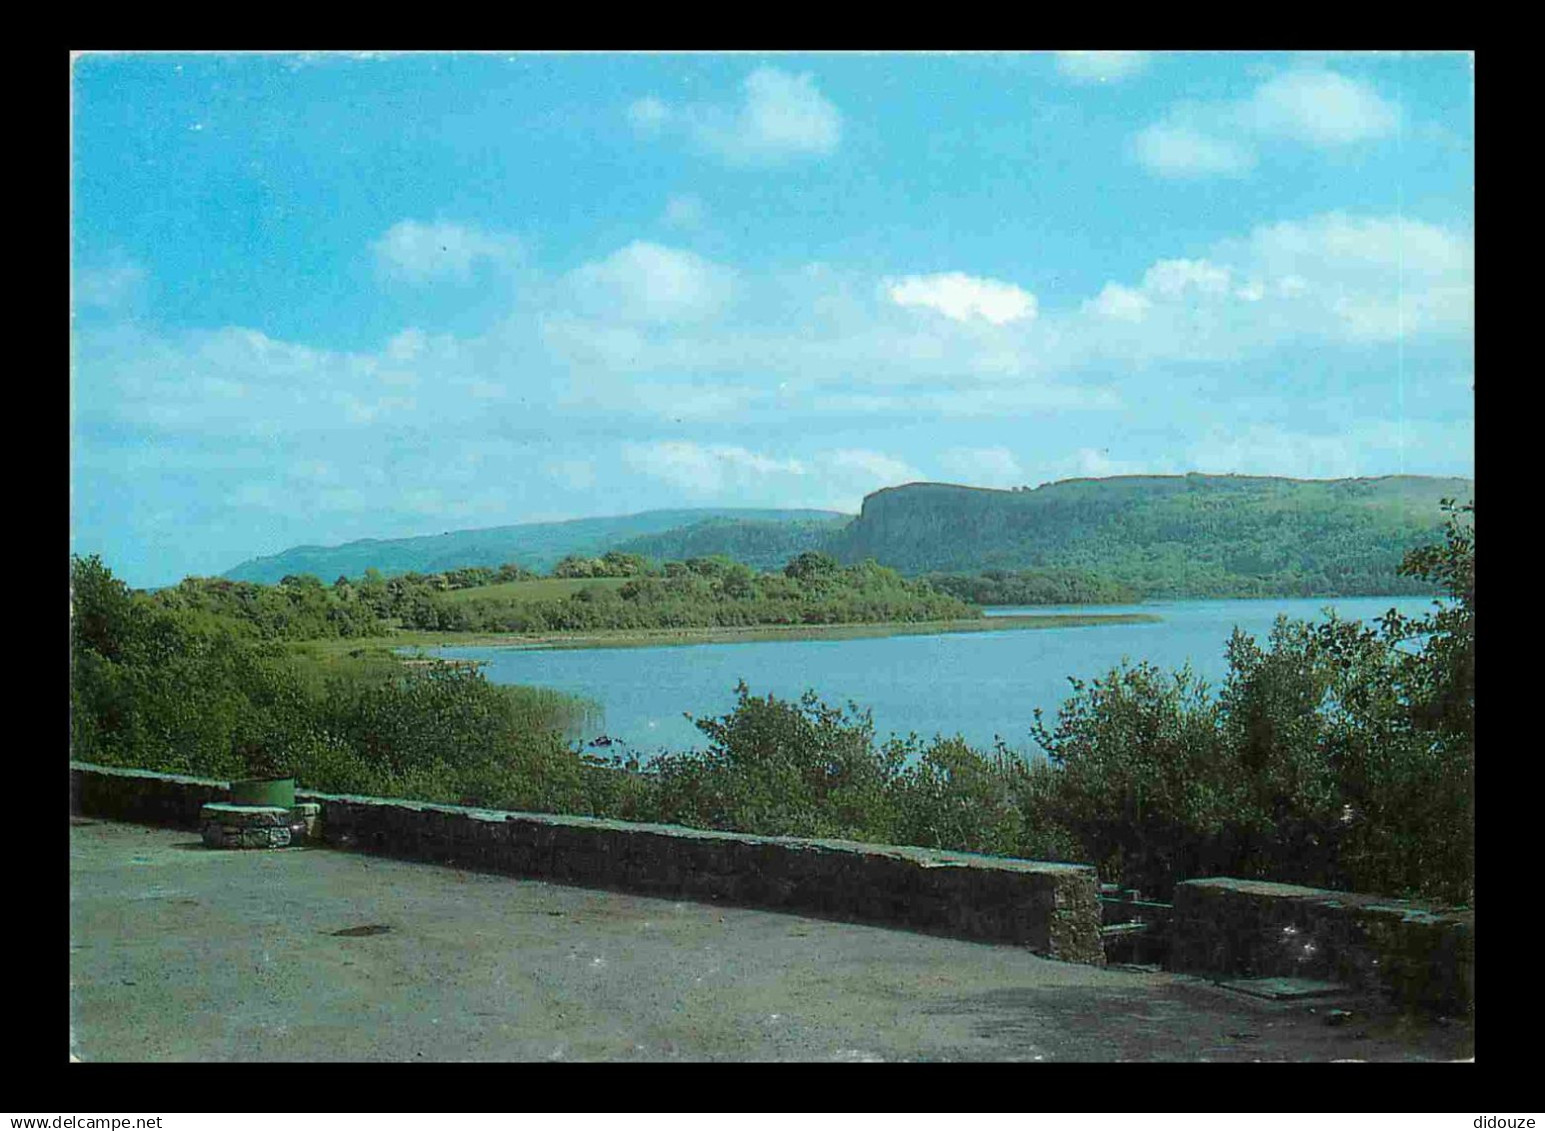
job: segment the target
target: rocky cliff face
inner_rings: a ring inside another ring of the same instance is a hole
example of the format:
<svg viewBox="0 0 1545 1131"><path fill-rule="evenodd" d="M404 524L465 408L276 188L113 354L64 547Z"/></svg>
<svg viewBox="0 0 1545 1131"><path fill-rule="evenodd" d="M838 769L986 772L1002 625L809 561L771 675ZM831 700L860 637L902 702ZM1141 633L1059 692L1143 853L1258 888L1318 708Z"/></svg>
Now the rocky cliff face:
<svg viewBox="0 0 1545 1131"><path fill-rule="evenodd" d="M837 555L847 561L873 557L885 564L909 570L939 569L1024 568L1045 564L1057 546L1088 540L1104 525L1114 511L1156 501L1187 489L1186 477L1134 477L1117 480L1076 480L1046 485L1033 490L1000 490L935 483L919 483L884 489L865 498L859 518L835 540Z"/></svg>
<svg viewBox="0 0 1545 1131"><path fill-rule="evenodd" d="M999 491L942 484L920 483L881 490L864 498L859 518L834 539L835 554L845 562L871 558L906 569L952 568L952 562L974 560L981 550L1024 535L1034 525L1034 510L1024 504L1030 493Z"/></svg>
<svg viewBox="0 0 1545 1131"><path fill-rule="evenodd" d="M1070 480L1030 489L998 490L919 482L879 491L865 498L860 516L832 539L829 552L848 563L870 558L906 572L1072 567L1149 579L1192 572L1192 582L1227 587L1224 578L1297 577L1308 590L1324 591L1337 577L1390 578L1406 549L1434 540L1442 522L1441 498L1473 499L1473 480L1424 477L1306 481L1275 478L1193 475Z"/></svg>

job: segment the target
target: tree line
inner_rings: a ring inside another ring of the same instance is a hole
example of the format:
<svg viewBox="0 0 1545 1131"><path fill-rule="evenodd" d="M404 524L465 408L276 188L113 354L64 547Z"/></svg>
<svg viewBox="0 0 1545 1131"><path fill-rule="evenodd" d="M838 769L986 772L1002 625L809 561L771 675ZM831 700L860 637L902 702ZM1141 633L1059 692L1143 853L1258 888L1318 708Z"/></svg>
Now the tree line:
<svg viewBox="0 0 1545 1131"><path fill-rule="evenodd" d="M429 575L410 573L388 579L371 570L357 584L341 577L329 589L312 575L288 576L277 587L215 578L191 578L149 596L152 603L165 609L237 622L261 639L290 640L379 636L398 628L444 631L531 633L592 630L944 620L979 616L981 611L923 581L910 580L872 562L845 567L821 552L807 552L793 557L781 571L763 573L722 556L656 564L643 556L613 551L599 557L568 556L556 564L549 577L562 580L625 580L623 585L584 587L566 596L540 599L498 588L505 582L538 580L533 573L511 564L494 570L479 566ZM489 589L488 596L450 596L468 589Z"/></svg>

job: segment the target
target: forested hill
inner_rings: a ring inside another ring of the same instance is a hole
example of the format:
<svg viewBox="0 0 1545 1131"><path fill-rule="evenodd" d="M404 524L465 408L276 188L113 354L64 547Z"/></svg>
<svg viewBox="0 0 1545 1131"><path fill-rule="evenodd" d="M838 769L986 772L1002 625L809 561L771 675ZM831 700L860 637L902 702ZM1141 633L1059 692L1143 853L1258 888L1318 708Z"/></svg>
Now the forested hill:
<svg viewBox="0 0 1545 1131"><path fill-rule="evenodd" d="M780 521L722 518L707 519L687 526L630 539L614 547L618 552L636 554L659 561L678 561L723 556L763 571L781 571L787 562L805 552L823 550L839 530L853 519L851 515L834 515L830 517Z"/></svg>
<svg viewBox="0 0 1545 1131"><path fill-rule="evenodd" d="M758 524L850 519L836 512L804 509L699 508L650 511L632 515L516 525L400 539L367 539L332 547L302 546L243 562L222 575L228 579L273 584L290 575L311 574L329 582L341 575L356 580L372 567L387 577L412 572L428 573L467 567L496 567L510 563L543 573L568 555L598 555L631 539L713 519L742 519Z"/></svg>
<svg viewBox="0 0 1545 1131"><path fill-rule="evenodd" d="M1031 489L995 490L921 482L882 490L865 497L860 517L837 531L824 548L847 563L871 558L906 573L1063 568L1082 570L1133 589L1144 597L1392 594L1429 591L1429 586L1396 575L1403 554L1412 547L1441 541L1443 498L1474 499L1472 479L1402 476L1371 479L1313 480L1191 474L1068 480Z"/></svg>

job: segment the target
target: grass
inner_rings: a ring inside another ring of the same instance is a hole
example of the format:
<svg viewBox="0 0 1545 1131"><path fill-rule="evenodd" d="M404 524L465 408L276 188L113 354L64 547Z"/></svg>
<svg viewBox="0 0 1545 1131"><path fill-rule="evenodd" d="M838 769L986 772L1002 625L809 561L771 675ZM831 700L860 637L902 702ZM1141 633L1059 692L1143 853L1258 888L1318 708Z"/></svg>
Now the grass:
<svg viewBox="0 0 1545 1131"><path fill-rule="evenodd" d="M396 650L401 644L398 633L386 636L358 638L332 638L284 642L290 656L301 670L326 671L330 669L342 670L347 667L363 668L379 664L396 664Z"/></svg>
<svg viewBox="0 0 1545 1131"><path fill-rule="evenodd" d="M330 679L367 684L402 673L406 657L396 651L405 642L399 637L358 640L319 640L295 642L289 646L290 664L308 694L320 700ZM592 699L543 687L519 685L500 685L500 692L510 704L520 724L530 731L553 729L571 741L583 734L599 728L603 708ZM417 633L403 635L426 636L433 634Z"/></svg>

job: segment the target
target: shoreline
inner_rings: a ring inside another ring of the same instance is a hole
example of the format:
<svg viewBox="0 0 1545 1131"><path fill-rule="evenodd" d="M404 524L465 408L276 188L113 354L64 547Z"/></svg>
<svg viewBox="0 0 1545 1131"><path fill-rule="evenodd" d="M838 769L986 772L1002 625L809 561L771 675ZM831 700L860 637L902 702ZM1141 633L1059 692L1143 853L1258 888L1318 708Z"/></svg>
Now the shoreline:
<svg viewBox="0 0 1545 1131"><path fill-rule="evenodd" d="M965 620L918 622L887 622L817 625L708 626L685 628L596 630L580 633L505 634L410 631L388 639L392 652L401 655L404 649L431 649L465 647L528 650L595 649L697 645L701 644L860 639L910 635L935 635L979 632L1162 623L1163 617L1148 613L1114 614L1026 614Z"/></svg>

